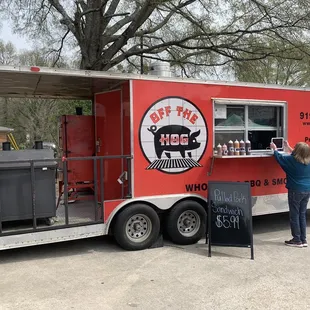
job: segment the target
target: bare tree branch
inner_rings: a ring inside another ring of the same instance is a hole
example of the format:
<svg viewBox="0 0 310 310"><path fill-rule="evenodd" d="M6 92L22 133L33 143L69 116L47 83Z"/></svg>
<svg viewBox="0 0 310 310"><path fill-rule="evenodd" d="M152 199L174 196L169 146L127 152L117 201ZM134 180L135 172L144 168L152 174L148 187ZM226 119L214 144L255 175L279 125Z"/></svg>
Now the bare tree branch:
<svg viewBox="0 0 310 310"><path fill-rule="evenodd" d="M54 61L52 66L54 67L56 65L60 58L62 50L63 50L64 42L67 36L70 32L70 30L68 29L64 36L63 36L61 40L61 44L59 48L56 52L57 54L55 55L57 55L55 60Z"/></svg>
<svg viewBox="0 0 310 310"><path fill-rule="evenodd" d="M86 15L91 13L100 12L101 12L105 5L107 4L108 0L105 0L104 2L103 0L99 7L94 8L90 9L87 9L85 10L86 7L84 7L84 11L79 15L79 18L81 18ZM120 0L116 0L118 1Z"/></svg>
<svg viewBox="0 0 310 310"><path fill-rule="evenodd" d="M133 59L142 54L146 57L155 57L179 66L181 70L189 69L196 62L199 68L203 62L206 66L227 64L233 61L246 61L274 57L299 58L308 56L310 52L307 46L310 26L310 10L306 1L283 0L275 1L249 0L245 1L231 0L227 1L219 0L84 0L67 1L56 0L2 0L7 6L6 12L10 12L17 31L37 39L39 31L42 40L59 59L65 49L72 46L78 46L81 59L80 67L89 70L108 70L118 65L125 60L133 67ZM142 38L144 47L140 48L140 38ZM191 73L196 74L197 70L190 69ZM289 52L290 48L300 53ZM277 44L263 44L273 41Z"/></svg>
<svg viewBox="0 0 310 310"><path fill-rule="evenodd" d="M104 54L107 59L111 59L127 42L130 37L132 37L137 30L147 19L152 13L154 10L156 6L152 0L145 0L144 4L141 8L137 16L123 33L122 36L109 47ZM105 65L102 70L107 70L109 67L109 65Z"/></svg>
<svg viewBox="0 0 310 310"><path fill-rule="evenodd" d="M117 8L120 2L120 0L112 0L112 1L108 9L104 15L104 18L103 18L101 27L101 31L104 31L111 20L116 11Z"/></svg>
<svg viewBox="0 0 310 310"><path fill-rule="evenodd" d="M187 6L190 4L194 3L196 0L189 0L176 6L173 6L173 8L169 10L169 14L163 19L163 21L153 28L147 30L141 31L136 32L135 36L138 37L144 36L144 35L153 33L160 29L169 22L169 21L174 14L182 8Z"/></svg>
<svg viewBox="0 0 310 310"><path fill-rule="evenodd" d="M60 4L58 0L48 0L51 5L60 13L63 18L63 19L59 22L66 25L70 30L74 35L76 33L73 25L73 21L66 12L62 5Z"/></svg>

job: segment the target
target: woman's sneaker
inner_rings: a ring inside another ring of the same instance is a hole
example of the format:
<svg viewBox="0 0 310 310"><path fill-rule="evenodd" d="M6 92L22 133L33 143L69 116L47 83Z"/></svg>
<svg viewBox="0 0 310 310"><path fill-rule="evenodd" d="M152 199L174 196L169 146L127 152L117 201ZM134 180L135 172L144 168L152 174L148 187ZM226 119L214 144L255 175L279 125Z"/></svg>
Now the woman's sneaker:
<svg viewBox="0 0 310 310"><path fill-rule="evenodd" d="M298 247L302 248L303 246L302 242L297 242L292 239L288 241L285 241L285 245L294 247Z"/></svg>
<svg viewBox="0 0 310 310"><path fill-rule="evenodd" d="M302 246L304 247L308 247L307 241L302 241Z"/></svg>

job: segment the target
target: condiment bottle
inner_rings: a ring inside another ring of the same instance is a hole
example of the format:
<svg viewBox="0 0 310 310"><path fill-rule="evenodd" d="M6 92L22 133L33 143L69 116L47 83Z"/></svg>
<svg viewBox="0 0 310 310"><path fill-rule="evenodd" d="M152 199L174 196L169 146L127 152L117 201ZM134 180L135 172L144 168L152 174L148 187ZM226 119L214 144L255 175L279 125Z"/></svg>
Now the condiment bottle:
<svg viewBox="0 0 310 310"><path fill-rule="evenodd" d="M234 155L234 144L232 140L231 139L228 143L228 155Z"/></svg>
<svg viewBox="0 0 310 310"><path fill-rule="evenodd" d="M222 154L222 147L220 143L217 145L217 155L221 156Z"/></svg>
<svg viewBox="0 0 310 310"><path fill-rule="evenodd" d="M226 144L224 143L222 147L222 154L223 156L227 156L228 154L228 149Z"/></svg>
<svg viewBox="0 0 310 310"><path fill-rule="evenodd" d="M245 147L245 142L242 140L240 140L240 155L243 155L241 156L245 155L246 152Z"/></svg>
<svg viewBox="0 0 310 310"><path fill-rule="evenodd" d="M246 155L251 155L251 143L248 139L246 142Z"/></svg>
<svg viewBox="0 0 310 310"><path fill-rule="evenodd" d="M240 145L238 140L236 139L234 143L234 155L238 156L240 153Z"/></svg>

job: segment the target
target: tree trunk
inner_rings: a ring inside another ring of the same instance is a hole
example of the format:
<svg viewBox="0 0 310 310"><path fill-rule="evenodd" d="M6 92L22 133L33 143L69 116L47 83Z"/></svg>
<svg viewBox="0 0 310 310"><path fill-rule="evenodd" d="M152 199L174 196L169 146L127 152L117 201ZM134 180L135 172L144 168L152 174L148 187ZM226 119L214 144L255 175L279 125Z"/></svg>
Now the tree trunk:
<svg viewBox="0 0 310 310"><path fill-rule="evenodd" d="M102 16L103 14L102 9L98 10L102 6L102 0L87 0L88 10L97 10L84 16L85 20L84 37L83 35L82 42L83 49L82 52L82 57L80 67L81 69L90 70L101 70L102 66L100 62L102 49L101 42L101 35L103 31L102 26Z"/></svg>

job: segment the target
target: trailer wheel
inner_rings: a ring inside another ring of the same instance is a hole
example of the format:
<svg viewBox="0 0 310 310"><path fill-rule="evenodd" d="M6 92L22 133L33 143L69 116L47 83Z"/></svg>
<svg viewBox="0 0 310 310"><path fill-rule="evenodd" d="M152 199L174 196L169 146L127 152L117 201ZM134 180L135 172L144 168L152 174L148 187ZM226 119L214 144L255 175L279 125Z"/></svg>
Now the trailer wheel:
<svg viewBox="0 0 310 310"><path fill-rule="evenodd" d="M114 236L117 242L123 249L128 250L142 250L150 247L157 239L159 235L160 229L160 221L158 216L156 212L150 207L146 205L142 204L135 204L125 209L117 216L114 228Z"/></svg>
<svg viewBox="0 0 310 310"><path fill-rule="evenodd" d="M169 236L172 241L177 244L184 245L193 244L199 241L205 234L206 220L207 215L205 210L202 205L195 201L191 200L185 200L187 201L182 201L174 206L168 215L166 223L166 229Z"/></svg>

